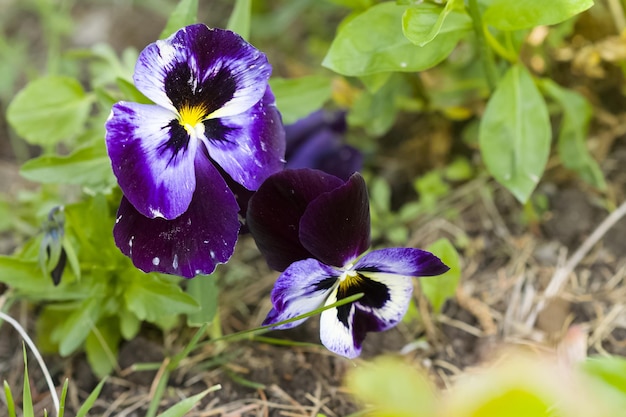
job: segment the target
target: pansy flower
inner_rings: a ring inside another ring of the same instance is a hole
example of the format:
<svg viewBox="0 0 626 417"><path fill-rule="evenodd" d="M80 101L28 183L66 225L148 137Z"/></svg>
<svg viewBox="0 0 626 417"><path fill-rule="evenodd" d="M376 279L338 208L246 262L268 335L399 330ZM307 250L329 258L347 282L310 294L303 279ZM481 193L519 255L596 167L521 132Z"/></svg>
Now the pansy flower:
<svg viewBox="0 0 626 417"><path fill-rule="evenodd" d="M148 45L139 56L133 76L136 88L155 104L120 102L115 104L106 126L106 143L113 170L124 196L119 208L114 233L116 244L141 270L164 272L188 277L211 273L217 264L227 261L232 255L240 227L239 206L234 189L256 190L267 177L283 167L285 146L284 131L274 97L267 84L272 70L265 55L230 30L210 29L202 23L180 29L169 38Z"/></svg>
<svg viewBox="0 0 626 417"><path fill-rule="evenodd" d="M296 169L301 168L312 168L321 170L346 180L355 172L360 171L363 161L363 157L360 151L345 143L344 136L347 129L346 116L344 111L332 111L318 110L293 124L285 126L287 147L286 154L286 168Z"/></svg>
<svg viewBox="0 0 626 417"><path fill-rule="evenodd" d="M287 320L359 293L365 294L354 302L326 310L321 313L320 332L321 341L329 350L349 358L359 356L366 332L383 331L396 325L406 313L413 291L413 277L440 275L449 269L432 253L413 248L392 248L375 250L365 254L370 245L370 221L367 189L361 174L355 173L346 181L318 170L301 169L283 171L270 176L251 198L247 214L248 226L260 250L272 268L282 272L271 293L272 309L263 323L269 325ZM287 329L300 324L303 320L277 325L275 329Z"/></svg>

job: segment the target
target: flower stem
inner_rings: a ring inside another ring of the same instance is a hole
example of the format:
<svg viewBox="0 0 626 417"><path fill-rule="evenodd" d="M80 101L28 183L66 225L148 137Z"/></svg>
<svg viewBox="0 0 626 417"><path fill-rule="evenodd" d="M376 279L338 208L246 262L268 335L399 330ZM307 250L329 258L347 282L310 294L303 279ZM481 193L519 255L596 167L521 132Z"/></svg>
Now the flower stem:
<svg viewBox="0 0 626 417"><path fill-rule="evenodd" d="M467 0L467 6L473 25L479 48L479 52L483 63L489 88L493 91L496 87L498 83L498 76L493 55L486 40L484 27L477 0Z"/></svg>

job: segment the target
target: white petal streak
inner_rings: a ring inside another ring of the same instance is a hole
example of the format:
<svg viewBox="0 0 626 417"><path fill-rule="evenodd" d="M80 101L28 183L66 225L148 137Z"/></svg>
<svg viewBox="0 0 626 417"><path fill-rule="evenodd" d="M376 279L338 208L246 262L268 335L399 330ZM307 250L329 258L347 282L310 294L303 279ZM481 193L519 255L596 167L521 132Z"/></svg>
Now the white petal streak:
<svg viewBox="0 0 626 417"><path fill-rule="evenodd" d="M355 346L352 329L353 325L355 310L354 302L349 306L348 323L348 327L338 320L338 308L332 308L322 312L320 320L320 338L323 345L331 351L339 355L349 358L354 358L360 355L361 348ZM337 289L335 289L328 298L325 304L327 306L337 302Z"/></svg>
<svg viewBox="0 0 626 417"><path fill-rule="evenodd" d="M396 325L407 312L413 292L413 282L412 277L394 274L377 272L368 272L358 271L362 276L385 285L389 292L389 300L380 308L373 308L363 305L357 301L358 308L365 313L369 314L375 318L378 326L377 331L384 331Z"/></svg>

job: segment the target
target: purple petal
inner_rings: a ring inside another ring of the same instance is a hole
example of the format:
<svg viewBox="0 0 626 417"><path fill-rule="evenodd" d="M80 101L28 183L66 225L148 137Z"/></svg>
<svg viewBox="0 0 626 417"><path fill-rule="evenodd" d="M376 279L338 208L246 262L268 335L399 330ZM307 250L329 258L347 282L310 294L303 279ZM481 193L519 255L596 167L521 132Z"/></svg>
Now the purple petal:
<svg viewBox="0 0 626 417"><path fill-rule="evenodd" d="M181 104L204 105L211 117L215 118L235 115L247 110L263 97L271 71L271 67L267 60L266 56L233 32L220 29L211 29L203 24L195 24L181 29L167 39L158 41L147 46L141 53L135 68L134 80L137 87L142 93L159 105L172 109L180 109Z"/></svg>
<svg viewBox="0 0 626 417"><path fill-rule="evenodd" d="M334 112L329 112L322 110L318 110L290 125L285 126L287 146L287 160L291 155L291 151L295 151L312 136L320 131L325 130L338 134L343 134L347 129L347 125L345 117L346 113L342 111Z"/></svg>
<svg viewBox="0 0 626 417"><path fill-rule="evenodd" d="M284 161L285 144L284 131L280 114L275 106L273 94L268 87L262 100L245 112L235 116L216 119L210 119L204 122L207 148L211 158L225 170L233 180L252 190L256 190L268 176L283 169Z"/></svg>
<svg viewBox="0 0 626 417"><path fill-rule="evenodd" d="M197 140L190 140L185 130L177 123L171 124L174 114L160 106L123 102L113 105L112 114L106 124L106 144L114 173L124 194L135 208L143 215L151 218L160 217L173 220L187 210L196 186L196 180L194 172L194 161L197 145Z"/></svg>
<svg viewBox="0 0 626 417"><path fill-rule="evenodd" d="M322 313L320 326L321 330L320 336L322 342L329 350L352 359L360 354L362 345L367 333L387 330L398 324L406 313L411 299L413 288L412 277L379 273L367 273L361 274L359 270L359 278L354 280L347 286L347 281L342 282L337 291L330 296L326 304L327 305L352 295L363 293L363 297L352 303L327 310Z"/></svg>
<svg viewBox="0 0 626 417"><path fill-rule="evenodd" d="M340 179L322 172L308 169L300 170L284 170L269 177L250 200L247 215L247 224L259 249L270 267L279 271L283 271L293 263L300 260L314 257L301 244L299 238L299 230L300 220L308 204L317 197L342 185Z"/></svg>
<svg viewBox="0 0 626 417"><path fill-rule="evenodd" d="M300 221L300 240L304 248L325 264L341 267L352 261L367 249L370 244L370 220L368 194L364 179L357 172L343 185L327 193L321 195L310 203L306 209Z"/></svg>
<svg viewBox="0 0 626 417"><path fill-rule="evenodd" d="M329 130L322 130L311 136L297 149L291 153L291 156L287 160L286 168L296 169L299 168L311 168L318 169L343 179L347 180L353 173L357 172L361 169L363 158L361 152L350 146L342 143L342 138L335 133Z"/></svg>
<svg viewBox="0 0 626 417"><path fill-rule="evenodd" d="M354 269L360 272L364 271L388 273L415 277L424 276L433 276L442 274L448 271L449 267L444 264L440 259L431 253L423 250L412 248L387 248L373 251L365 255L355 263Z"/></svg>
<svg viewBox="0 0 626 417"><path fill-rule="evenodd" d="M116 244L124 254L130 257L136 267L146 272L156 271L190 278L198 274L210 274L215 268L217 264L226 262L233 253L239 229L237 202L216 169L207 161L203 164L198 164L197 174L198 186L187 211L174 220L150 219L144 216L133 207L126 198L122 198L114 231Z"/></svg>
<svg viewBox="0 0 626 417"><path fill-rule="evenodd" d="M313 259L307 259L296 262L287 268L277 280L271 293L273 307L263 323L265 325L276 323L310 312L320 307L338 280L339 272ZM306 318L297 321L276 326L275 329L286 329L294 327L302 323Z"/></svg>

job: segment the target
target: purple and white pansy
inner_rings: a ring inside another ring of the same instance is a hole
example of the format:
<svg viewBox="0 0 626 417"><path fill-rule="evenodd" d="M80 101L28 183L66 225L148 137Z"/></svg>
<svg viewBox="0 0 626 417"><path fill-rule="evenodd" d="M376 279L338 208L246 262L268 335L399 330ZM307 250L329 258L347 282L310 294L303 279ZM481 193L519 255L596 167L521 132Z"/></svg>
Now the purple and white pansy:
<svg viewBox="0 0 626 417"><path fill-rule="evenodd" d="M298 169L279 172L270 176L250 199L247 214L247 224L260 250L272 268L282 272L271 293L272 309L263 323L269 325L290 319L362 292L363 297L353 302L321 312L320 333L321 341L329 350L352 359L359 355L367 332L384 331L398 324L408 309L413 290L413 277L440 275L449 269L441 260L429 252L412 248L392 248L375 250L365 254L370 245L370 225L368 193L364 180L357 172L346 181L318 170ZM293 328L304 320L278 325L276 329Z"/></svg>
<svg viewBox="0 0 626 417"><path fill-rule="evenodd" d="M114 231L116 245L143 271L157 271L189 277L211 273L218 263L226 262L233 252L240 228L239 213L244 204L237 200L237 190L256 190L270 174L283 169L285 146L284 131L274 97L268 86L271 68L265 55L231 31L209 28L203 24L195 24L181 29L168 38L148 45L141 53L135 68L134 79L136 87L155 104L120 102L115 104L106 126L106 143L113 170L124 196L121 202Z"/></svg>

